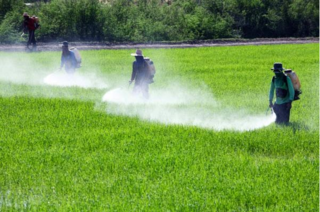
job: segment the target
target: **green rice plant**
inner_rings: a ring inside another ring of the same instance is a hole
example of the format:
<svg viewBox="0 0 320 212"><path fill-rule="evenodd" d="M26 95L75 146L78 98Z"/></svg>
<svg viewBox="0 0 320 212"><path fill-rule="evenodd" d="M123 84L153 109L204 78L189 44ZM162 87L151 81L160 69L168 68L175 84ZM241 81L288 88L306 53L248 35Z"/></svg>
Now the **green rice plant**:
<svg viewBox="0 0 320 212"><path fill-rule="evenodd" d="M274 62L282 62L284 67L293 69L300 78L303 92L301 100L293 102L290 126L278 126L274 124L259 129L246 131L226 130L218 131L201 127L166 124L142 119L138 116L119 115L107 112L111 103L102 102L103 95L114 88L120 87L127 90L127 83L130 78L133 58L129 55L135 50L115 50L81 51L83 63L78 75L93 73L106 80L107 88L60 87L47 85L40 81L59 67L59 52L42 52L37 54L15 53L0 53L1 61L17 62L0 69L0 211L7 211L282 211L319 211L319 185L319 44L299 44L294 45L278 45L171 49L143 49L143 53L154 61L157 71L154 84L150 85L150 96L158 90L174 87L185 87L211 93L218 104L217 110L237 111L246 110L248 114L264 114L268 104L268 91L273 74L270 69ZM177 111L190 107L186 102L173 106ZM211 106L199 103L198 108Z"/></svg>

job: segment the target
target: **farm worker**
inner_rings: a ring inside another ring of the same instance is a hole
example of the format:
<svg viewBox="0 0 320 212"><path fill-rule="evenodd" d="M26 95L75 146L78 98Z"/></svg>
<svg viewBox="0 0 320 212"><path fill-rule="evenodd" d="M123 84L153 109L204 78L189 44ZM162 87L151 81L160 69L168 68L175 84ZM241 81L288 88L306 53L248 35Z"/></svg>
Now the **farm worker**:
<svg viewBox="0 0 320 212"><path fill-rule="evenodd" d="M65 67L65 69L68 74L72 74L74 73L77 66L77 61L74 52L70 51L69 49L68 42L66 41L64 41L62 45L62 49L61 62L60 69L62 69L64 65Z"/></svg>
<svg viewBox="0 0 320 212"><path fill-rule="evenodd" d="M130 85L134 80L135 82L133 92L134 95L138 95L141 93L144 98L147 99L149 98L149 85L150 81L149 76L148 63L146 62L140 49L137 49L136 52L131 54L131 56L135 56L135 60L136 59L133 63L133 67L132 71L131 80L129 81Z"/></svg>
<svg viewBox="0 0 320 212"><path fill-rule="evenodd" d="M294 99L294 95L295 93L293 85L290 78L283 73L285 69L283 68L281 63L274 63L274 67L272 69L275 75L272 79L270 88L269 97L269 107L273 108L274 111L276 115L276 124L287 124L289 123L290 113L292 102ZM272 103L275 90L276 92L276 100L274 104Z"/></svg>
<svg viewBox="0 0 320 212"><path fill-rule="evenodd" d="M27 12L25 12L23 13L24 21L23 27L24 29L24 34L27 30L29 34L27 45L28 50L29 48L29 46L32 42L33 46L33 50L36 50L35 29L36 31L38 24L37 26L36 19L34 18L29 16Z"/></svg>

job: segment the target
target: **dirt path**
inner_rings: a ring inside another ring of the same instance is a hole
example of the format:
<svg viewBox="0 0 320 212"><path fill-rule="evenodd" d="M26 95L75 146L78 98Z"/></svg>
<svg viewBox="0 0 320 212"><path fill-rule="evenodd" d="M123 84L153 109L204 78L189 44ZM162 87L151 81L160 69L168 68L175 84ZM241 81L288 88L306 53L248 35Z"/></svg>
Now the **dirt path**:
<svg viewBox="0 0 320 212"><path fill-rule="evenodd" d="M134 49L143 48L141 49L150 48L186 48L203 47L226 46L231 46L254 45L264 45L287 44L296 44L315 43L319 43L319 38L281 38L277 39L271 38L273 39L226 39L206 41L184 42L165 42L143 43L121 43L123 44L96 42L70 42L70 47L75 47L81 50L88 50L111 49ZM38 51L57 51L61 50L61 46L59 42L51 43L42 43L38 42ZM11 52L21 52L26 51L25 45L19 44L12 45L0 45L0 51Z"/></svg>

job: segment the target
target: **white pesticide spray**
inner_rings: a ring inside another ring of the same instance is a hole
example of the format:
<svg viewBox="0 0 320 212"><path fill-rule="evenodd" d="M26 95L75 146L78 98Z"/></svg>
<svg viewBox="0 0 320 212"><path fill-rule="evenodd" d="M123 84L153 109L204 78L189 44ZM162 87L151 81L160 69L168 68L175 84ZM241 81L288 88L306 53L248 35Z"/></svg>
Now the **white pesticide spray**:
<svg viewBox="0 0 320 212"><path fill-rule="evenodd" d="M61 70L52 73L47 76L43 79L43 82L48 85L62 87L74 87L91 88L95 88L100 89L107 88L106 80L102 80L102 79L97 77L94 73L90 74L82 74L76 73L72 74L68 74Z"/></svg>
<svg viewBox="0 0 320 212"><path fill-rule="evenodd" d="M164 88L151 88L151 97L147 100L132 96L132 93L126 88L121 88L110 90L104 95L102 100L107 103L107 112L113 114L135 117L145 120L167 124L172 124L198 127L216 130L232 130L241 131L252 130L264 127L274 122L276 116L262 114L254 115L244 110L239 111L235 110L231 107L227 107L216 101L212 93L208 92L206 88L191 89L177 84L175 80L171 85ZM71 76L66 73L62 70L52 72L56 66L57 61L41 64L34 65L27 58L10 55L1 56L0 79L0 96L16 96L27 95L35 97L55 98L78 99L86 101L97 101L100 97L98 92L92 89L89 93L81 94L74 89L61 89L65 87L75 87L101 89L109 88L107 79L96 70L90 70L90 73L83 73L77 72ZM24 90L16 87L21 85L27 85ZM48 85L56 87L52 90Z"/></svg>
<svg viewBox="0 0 320 212"><path fill-rule="evenodd" d="M190 105L199 105L197 104L206 105L211 105L217 106L218 103L215 101L213 95L209 93L204 90L196 89L190 90L192 89L183 88L183 86L177 83L176 82L174 86L170 85L163 89L152 89L152 93L151 97L147 100L141 97L132 95L128 88L118 88L111 90L104 95L102 99L103 101L125 105L146 105L144 104L151 105L166 105L166 106L170 105L174 106L187 104Z"/></svg>
<svg viewBox="0 0 320 212"><path fill-rule="evenodd" d="M93 68L87 73L80 73L78 69L74 75L68 75L64 70L60 70L52 71L59 65L60 61L50 61L46 63L41 63L35 64L37 59L30 60L30 54L28 54L17 56L10 53L4 54L6 55L1 55L0 78L0 82L3 82L1 86L6 88L6 91L0 91L0 95L5 96L14 96L15 92L19 94L19 91L15 91L10 84L17 85L40 86L49 86L47 85L58 87L74 87L87 88L104 89L109 87L106 78L102 76L98 70ZM23 92L27 95L27 91L32 91L34 89L29 88ZM50 96L49 94L39 96ZM30 95L33 96L32 92L30 92ZM39 93L38 91L33 93Z"/></svg>
<svg viewBox="0 0 320 212"><path fill-rule="evenodd" d="M107 113L135 117L145 120L167 124L190 126L194 126L204 128L211 129L219 131L224 130L245 131L258 129L269 125L275 120L275 116L271 114L267 116L265 114L253 115L245 111L246 110L236 111L231 108L227 108L215 101L213 95L202 89L199 90L195 89L191 90L183 87L180 85L168 87L164 90L154 90L150 99L146 100L139 97L133 97L128 90L122 89L114 89L108 92L103 96L102 101L107 102Z"/></svg>
<svg viewBox="0 0 320 212"><path fill-rule="evenodd" d="M7 53L9 54L1 57L0 76L0 81L5 82L16 84L38 85L42 83L42 79L45 75L46 69L45 67L40 67L40 69L34 69L35 65L27 58L20 55L20 57L16 56L11 53ZM50 66L50 64L47 65Z"/></svg>

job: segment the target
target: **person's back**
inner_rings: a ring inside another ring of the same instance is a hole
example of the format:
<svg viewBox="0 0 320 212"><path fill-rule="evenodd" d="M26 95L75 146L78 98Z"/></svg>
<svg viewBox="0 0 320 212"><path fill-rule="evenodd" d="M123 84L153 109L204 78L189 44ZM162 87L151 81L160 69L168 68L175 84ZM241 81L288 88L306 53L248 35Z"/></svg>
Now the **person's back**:
<svg viewBox="0 0 320 212"><path fill-rule="evenodd" d="M67 52L66 54L62 54L62 56L61 60L62 60L64 64L66 69L76 68L76 61L74 53L71 51Z"/></svg>
<svg viewBox="0 0 320 212"><path fill-rule="evenodd" d="M137 49L136 51L137 52L130 55L135 56L136 60L133 63L132 69L131 80L129 81L130 85L133 81L135 82L133 92L136 95L140 93L142 93L143 97L146 99L150 98L149 97L149 80L148 75L149 77L148 70L148 65L146 61L145 61L141 50Z"/></svg>
<svg viewBox="0 0 320 212"><path fill-rule="evenodd" d="M67 73L71 74L74 73L77 66L77 61L74 52L70 51L68 47L68 43L69 42L65 41L63 43L62 49L61 62L60 69L64 66Z"/></svg>
<svg viewBox="0 0 320 212"><path fill-rule="evenodd" d="M144 83L146 81L148 73L147 65L143 57L141 56L137 56L136 59L137 60L133 62L133 68L136 73L135 78L136 83L139 84Z"/></svg>
<svg viewBox="0 0 320 212"><path fill-rule="evenodd" d="M26 23L28 30L35 30L36 29L35 24L35 20L32 18L28 17L26 21Z"/></svg>

